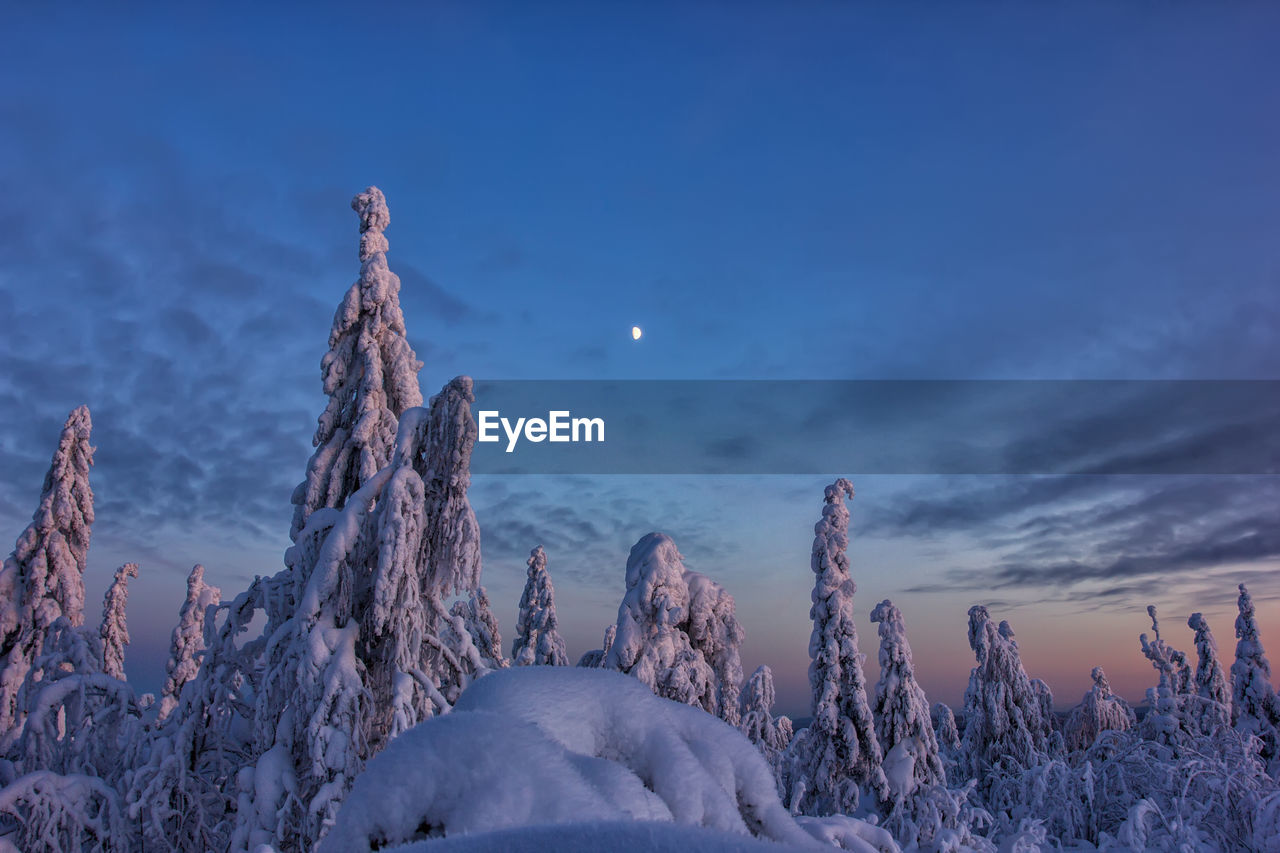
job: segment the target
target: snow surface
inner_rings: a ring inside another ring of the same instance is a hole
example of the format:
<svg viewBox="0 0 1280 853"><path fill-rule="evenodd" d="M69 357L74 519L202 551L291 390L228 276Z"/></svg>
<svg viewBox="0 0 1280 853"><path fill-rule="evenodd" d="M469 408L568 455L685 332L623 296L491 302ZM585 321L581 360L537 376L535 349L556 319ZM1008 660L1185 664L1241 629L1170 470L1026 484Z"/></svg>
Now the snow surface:
<svg viewBox="0 0 1280 853"><path fill-rule="evenodd" d="M561 667L521 667L494 672L469 686L448 716L427 721L393 741L358 778L321 850L342 851L504 827L624 819L663 820L812 847L815 840L781 806L771 768L757 749L735 728L696 708L658 697L638 680L610 671Z"/></svg>

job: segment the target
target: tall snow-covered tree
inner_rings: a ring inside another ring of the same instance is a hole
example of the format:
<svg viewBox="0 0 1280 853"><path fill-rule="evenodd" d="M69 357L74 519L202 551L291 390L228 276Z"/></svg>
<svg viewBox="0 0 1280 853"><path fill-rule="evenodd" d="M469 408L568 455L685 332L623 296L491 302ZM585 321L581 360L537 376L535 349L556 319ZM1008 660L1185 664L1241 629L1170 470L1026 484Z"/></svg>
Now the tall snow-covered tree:
<svg viewBox="0 0 1280 853"><path fill-rule="evenodd" d="M515 640L512 647L512 664L517 666L530 665L546 665L563 666L568 664L564 641L559 633L555 606L554 589L547 567L547 558L543 548L540 544L532 550L527 563L527 581L520 601Z"/></svg>
<svg viewBox="0 0 1280 853"><path fill-rule="evenodd" d="M130 641L127 625L126 609L128 593L128 579L138 577L138 567L136 563L126 563L116 570L113 581L105 594L102 620L99 631L102 644L103 672L114 679L125 680L125 674L123 665L125 648Z"/></svg>
<svg viewBox="0 0 1280 853"><path fill-rule="evenodd" d="M972 670L965 696L965 725L962 742L963 773L982 782L996 765L1015 773L1041 763L1047 758L1050 747L1051 724L1044 717L1042 695L1033 685L1023 666L1017 645L1007 624L995 625L985 607L975 605L969 609L969 642L978 662Z"/></svg>
<svg viewBox="0 0 1280 853"><path fill-rule="evenodd" d="M737 700L742 678L739 652L744 632L736 619L733 597L710 578L687 569L675 544L667 535L653 531L640 539L631 549L626 567L626 591L618 612L615 637L604 656L602 666L636 676L659 695L702 708L737 725Z"/></svg>
<svg viewBox="0 0 1280 853"><path fill-rule="evenodd" d="M1232 698L1230 685L1220 660L1219 648L1206 620L1198 611L1189 617L1188 626L1194 631L1198 662L1194 677L1193 694L1187 708L1187 714L1201 734L1211 734L1217 730L1230 725Z"/></svg>
<svg viewBox="0 0 1280 853"><path fill-rule="evenodd" d="M786 749L793 735L793 722L785 715L774 717L771 710L776 697L771 668L761 664L742 688L739 699L740 731L758 746L773 767L777 768L779 757Z"/></svg>
<svg viewBox="0 0 1280 853"><path fill-rule="evenodd" d="M1255 605L1244 583L1238 585L1238 614L1235 624L1237 642L1235 660L1231 668L1232 690L1232 722L1235 727L1262 740L1264 757L1269 760L1280 759L1280 700L1271 681L1271 667L1262 644L1256 620Z"/></svg>
<svg viewBox="0 0 1280 853"><path fill-rule="evenodd" d="M179 620L172 633L170 655L166 665L166 679L162 689L159 707L159 719L163 720L177 707L183 687L195 677L201 665L200 657L205 647L204 638L206 613L209 606L218 604L222 598L219 588L204 583L204 566L197 564L192 568L187 581L187 593L179 612Z"/></svg>
<svg viewBox="0 0 1280 853"><path fill-rule="evenodd" d="M783 775L786 798L793 812L816 815L851 812L857 808L862 789L871 792L882 805L891 800L888 784L882 768L883 758L867 693L863 665L865 657L859 650L852 603L857 587L852 579L847 555L849 515L844 498L854 496L853 485L842 477L825 489L821 521L816 524L810 567L816 577L812 594L809 680L813 722L793 739Z"/></svg>
<svg viewBox="0 0 1280 853"><path fill-rule="evenodd" d="M388 465L364 483L339 510L324 508L314 512L285 559L294 576L308 578L295 611L270 637L255 721L258 760L243 787L250 793L240 809L247 824L236 831L250 847L267 842L281 849L307 849L327 831L347 789L367 758L394 736L449 706L472 678L490 670L460 615L449 612L443 603L454 594L474 594L480 586L479 529L467 498L470 458L477 432L469 407L474 400L471 379L458 376L431 400L430 407L404 411Z"/></svg>
<svg viewBox="0 0 1280 853"><path fill-rule="evenodd" d="M911 649L906 636L905 624L900 610L887 599L876 606L871 613L871 621L878 624L880 676L876 685L873 709L877 738L885 755L885 765L897 768L910 768L911 772L899 774L896 794L907 798L917 787L947 783L925 693L915 678ZM892 788L895 779L889 779Z"/></svg>
<svg viewBox="0 0 1280 853"><path fill-rule="evenodd" d="M325 411L320 417L313 441L316 450L308 463L305 480L295 489L292 500L295 508L290 537L296 541L312 512L321 507L342 508L350 495L388 463L396 435L398 418L408 409L423 405L417 374L422 365L409 344L399 301L400 280L388 267L386 255L390 245L383 233L391 220L383 192L371 186L352 200L352 207L360 217L360 278L350 288L334 317L328 350L321 363L324 391L330 397Z"/></svg>
<svg viewBox="0 0 1280 853"><path fill-rule="evenodd" d="M76 628L83 624L84 594L83 576L94 515L89 475L94 449L89 443L92 425L88 408L81 406L71 412L63 427L32 522L18 538L0 573L0 680L0 737L21 723L18 694L43 647L50 628L60 617Z"/></svg>
<svg viewBox="0 0 1280 853"><path fill-rule="evenodd" d="M1136 724L1136 716L1126 701L1113 692L1102 667L1094 667L1091 672L1093 684L1080 703L1070 712L1064 728L1064 737L1066 748L1073 751L1089 749L1101 731L1128 731Z"/></svg>

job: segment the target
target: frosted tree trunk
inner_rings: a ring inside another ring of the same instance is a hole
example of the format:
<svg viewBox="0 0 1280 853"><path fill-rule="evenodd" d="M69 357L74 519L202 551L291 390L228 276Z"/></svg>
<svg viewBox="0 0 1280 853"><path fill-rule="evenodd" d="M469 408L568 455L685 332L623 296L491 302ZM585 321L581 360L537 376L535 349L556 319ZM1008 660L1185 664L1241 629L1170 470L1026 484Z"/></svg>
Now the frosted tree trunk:
<svg viewBox="0 0 1280 853"><path fill-rule="evenodd" d="M892 800L882 766L883 758L867 696L863 669L864 655L859 651L852 601L857 588L851 577L847 555L849 515L844 499L855 494L851 483L843 478L826 487L821 521L816 524L810 566L816 577L810 614L814 624L809 647L811 659L809 674L813 722L793 739L783 779L791 811L811 815L854 812L863 789L871 792L882 805Z"/></svg>
<svg viewBox="0 0 1280 853"><path fill-rule="evenodd" d="M547 567L547 559L543 546L538 546L531 551L527 566L527 580L521 597L515 638L512 648L512 664L517 666L534 665L566 666L568 662L564 642L558 631L554 589Z"/></svg>
<svg viewBox="0 0 1280 853"><path fill-rule="evenodd" d="M113 678L125 680L124 661L125 648L130 642L126 611L128 592L128 579L138 577L138 566L134 563L127 563L118 568L104 598L103 616L99 631L102 644L103 672Z"/></svg>
<svg viewBox="0 0 1280 853"><path fill-rule="evenodd" d="M71 412L63 427L32 522L18 538L0 573L0 647L7 650L0 662L0 737L22 722L17 696L35 661L42 652L49 628L61 617L74 627L83 625L84 594L83 577L94 515L92 491L88 480L94 450L89 444L92 424L87 407L81 406Z"/></svg>
<svg viewBox="0 0 1280 853"><path fill-rule="evenodd" d="M195 564L189 575L187 583L187 594L179 612L179 620L172 633L170 654L166 667L166 679L162 689L159 707L159 719L163 720L177 707L183 687L195 677L201 665L200 657L205 648L204 631L206 613L209 606L218 604L222 598L219 588L203 583L204 566Z"/></svg>
<svg viewBox="0 0 1280 853"><path fill-rule="evenodd" d="M290 537L296 541L312 512L322 507L341 508L350 495L388 463L396 435L398 418L408 409L423 405L417 375L421 365L408 342L399 299L400 279L388 269L386 254L390 246L384 234L391 218L382 191L371 187L353 198L352 207L360 217L360 278L348 291L334 317L328 350L321 363L324 392L330 397L325 412L320 416L313 442L316 449L307 466L306 478L293 493L295 509Z"/></svg>

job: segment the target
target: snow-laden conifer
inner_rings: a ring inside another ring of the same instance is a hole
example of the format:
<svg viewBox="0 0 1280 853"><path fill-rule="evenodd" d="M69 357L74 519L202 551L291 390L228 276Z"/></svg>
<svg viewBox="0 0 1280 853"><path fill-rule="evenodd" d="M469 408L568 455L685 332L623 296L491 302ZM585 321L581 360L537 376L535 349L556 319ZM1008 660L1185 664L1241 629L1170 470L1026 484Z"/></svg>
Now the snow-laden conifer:
<svg viewBox="0 0 1280 853"><path fill-rule="evenodd" d="M431 400L430 407L409 409L403 414L389 464L363 484L340 511L326 508L314 512L285 558L294 576L308 578L294 612L270 637L255 722L258 762L244 786L251 794L241 807L252 826L242 833L251 843L271 843L282 849L306 849L325 833L347 789L366 759L395 735L448 708L468 682L491 669L467 627L464 615L449 612L444 602L456 594L472 595L479 589L480 561L479 530L467 497L470 456L476 437L471 379L458 376Z"/></svg>
<svg viewBox="0 0 1280 853"><path fill-rule="evenodd" d="M531 551L527 564L527 581L520 601L515 640L512 647L512 664L517 666L530 665L546 665L565 666L568 662L564 642L558 631L554 590L547 567L547 558L543 547L539 545Z"/></svg>
<svg viewBox="0 0 1280 853"><path fill-rule="evenodd" d="M483 586L479 586L466 600L460 600L454 603L450 612L455 618L461 617L468 643L474 644L486 668L491 670L505 668L512 664L503 656L501 635L496 616L493 614L487 592Z"/></svg>
<svg viewBox="0 0 1280 853"><path fill-rule="evenodd" d="M787 747L793 735L793 726L789 717L783 716L774 717L771 711L776 697L771 668L762 664L753 673L741 690L739 701L740 729L746 737L758 747L772 766L776 767L780 756Z"/></svg>
<svg viewBox="0 0 1280 853"><path fill-rule="evenodd" d="M91 420L87 407L81 406L71 412L63 427L33 520L18 538L0 573L0 648L4 649L0 664L0 738L21 722L18 695L37 657L42 653L48 631L58 619L65 619L73 628L83 624L84 594L83 576L94 515L89 475L94 449L90 446Z"/></svg>
<svg viewBox="0 0 1280 853"><path fill-rule="evenodd" d="M1025 672L1016 642L1007 622L995 625L985 607L975 605L969 609L969 642L978 662L972 670L965 696L965 724L962 742L963 773L982 782L997 764L1006 771L1019 772L1044 761L1050 748L1051 725L1044 717L1043 698Z"/></svg>
<svg viewBox="0 0 1280 853"><path fill-rule="evenodd" d="M113 678L125 680L124 664L124 651L130 640L127 624L126 608L128 593L128 579L138 577L138 566L134 563L126 563L116 570L113 580L104 597L103 616L99 631L102 644L103 672Z"/></svg>
<svg viewBox="0 0 1280 853"><path fill-rule="evenodd" d="M219 589L204 582L204 566L197 564L192 568L187 581L187 594L180 608L178 622L172 633L169 659L166 664L166 679L162 688L159 706L159 719L163 720L177 707L182 688L195 677L201 665L201 655L204 650L205 620L208 607L220 603L221 593Z"/></svg>
<svg viewBox="0 0 1280 853"><path fill-rule="evenodd" d="M1234 663L1231 668L1232 692L1232 723L1236 728L1262 740L1264 757L1268 760L1280 759L1280 700L1271 681L1271 667L1261 641L1252 597L1244 584L1239 584L1238 614L1235 624L1237 643Z"/></svg>
<svg viewBox="0 0 1280 853"><path fill-rule="evenodd" d="M325 412L320 416L313 442L316 449L307 466L306 478L293 493L295 509L291 537L296 541L312 512L321 507L341 508L349 496L388 462L397 431L397 421L405 410L423 405L417 374L422 365L409 345L399 300L400 279L388 269L386 254L390 246L383 232L391 220L383 193L373 186L353 198L351 206L360 217L360 278L350 288L334 317L328 350L321 363L324 391L330 397Z"/></svg>
<svg viewBox="0 0 1280 853"><path fill-rule="evenodd" d="M825 488L822 518L816 525L810 565L816 577L812 594L809 680L813 722L792 740L782 776L788 803L793 812L814 815L851 812L858 807L861 790L869 791L880 803L890 802L890 790L882 768L883 758L867 694L863 668L864 656L859 650L852 603L856 587L851 577L847 555L849 515L844 498L854 496L853 485L843 477Z"/></svg>
<svg viewBox="0 0 1280 853"><path fill-rule="evenodd" d="M1191 728L1183 718L1183 709L1189 694L1190 676L1185 654L1172 647L1161 637L1157 611L1154 606L1148 606L1147 611L1151 619L1154 639L1150 639L1146 633L1141 634L1139 639L1144 656L1148 658L1158 673L1157 687L1147 689L1147 695L1150 708L1143 721L1144 737L1166 745L1176 743L1183 732L1192 732Z"/></svg>
<svg viewBox="0 0 1280 853"><path fill-rule="evenodd" d="M1102 667L1094 667L1091 672L1093 684L1089 691L1085 693L1080 704L1071 710L1064 727L1064 737L1066 748L1073 751L1085 750L1092 746L1099 733L1106 731L1129 731L1135 724L1137 718L1127 702L1113 692Z"/></svg>
<svg viewBox="0 0 1280 853"><path fill-rule="evenodd" d="M1230 725L1232 698L1230 685L1221 663L1218 645L1203 615L1197 611L1188 618L1188 626L1194 631L1198 661L1194 676L1192 695L1187 707L1187 715L1200 733L1208 735Z"/></svg>
<svg viewBox="0 0 1280 853"><path fill-rule="evenodd" d="M616 623L608 625L605 630L601 649L590 649L582 655L575 666L583 668L602 668L616 637L617 627Z"/></svg>
<svg viewBox="0 0 1280 853"><path fill-rule="evenodd" d="M626 567L626 592L619 609L615 636L606 653L601 666L634 675L661 696L699 707L737 724L737 700L742 678L739 651L744 632L736 619L732 595L706 576L687 570L675 543L665 534L654 532L643 537L631 548Z"/></svg>
<svg viewBox="0 0 1280 853"><path fill-rule="evenodd" d="M876 684L873 708L877 738L885 756L885 765L912 770L899 774L896 787L893 778L888 779L898 797L909 797L917 787L947 783L925 693L915 678L911 649L906 636L905 624L900 610L887 599L872 609L871 621L878 624L880 676Z"/></svg>

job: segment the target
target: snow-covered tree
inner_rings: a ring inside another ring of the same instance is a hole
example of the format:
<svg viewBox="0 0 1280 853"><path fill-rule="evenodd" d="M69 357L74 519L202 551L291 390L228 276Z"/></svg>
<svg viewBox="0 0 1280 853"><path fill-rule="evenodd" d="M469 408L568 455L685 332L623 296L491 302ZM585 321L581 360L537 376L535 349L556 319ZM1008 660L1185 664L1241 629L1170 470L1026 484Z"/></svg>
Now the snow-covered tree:
<svg viewBox="0 0 1280 853"><path fill-rule="evenodd" d="M1232 698L1230 685L1220 660L1219 648L1206 620L1198 611L1189 617L1188 626L1194 631L1198 662L1194 677L1192 696L1187 707L1187 716L1201 734L1209 734L1230 725Z"/></svg>
<svg viewBox="0 0 1280 853"><path fill-rule="evenodd" d="M281 623L267 643L267 657L255 717L256 747L261 756L242 787L250 793L240 808L250 826L238 831L250 845L269 842L282 849L306 849L325 833L347 789L367 758L394 736L448 707L470 680L490 669L460 614L448 612L444 602L455 594L473 595L479 588L480 558L478 526L466 495L470 480L469 462L477 431L469 409L474 399L470 378L457 377L432 399L429 408L412 408L403 413L389 464L367 480L339 510L324 508L312 513L285 560L294 577L308 578L293 615Z"/></svg>
<svg viewBox="0 0 1280 853"><path fill-rule="evenodd" d="M887 599L876 606L871 613L871 621L878 624L880 677L876 684L873 708L876 736L885 755L885 766L900 771L895 775L886 768L886 775L896 797L907 798L919 787L947 783L925 693L915 678L911 651L901 611Z"/></svg>
<svg viewBox="0 0 1280 853"><path fill-rule="evenodd" d="M468 599L455 602L451 609L451 615L462 618L468 641L474 644L486 668L491 670L505 668L512 664L503 656L501 635L496 617L493 613L487 593L483 586L478 586Z"/></svg>
<svg viewBox="0 0 1280 853"><path fill-rule="evenodd" d="M1189 696L1190 672L1185 654L1169 645L1160 635L1157 610L1154 606L1148 606L1147 611L1152 621L1153 641L1144 633L1140 635L1140 642L1143 653L1151 662L1158 674L1157 687L1147 689L1147 695L1152 710L1143 719L1144 736L1165 745L1177 743L1182 733L1189 733L1194 731L1183 718L1183 709Z"/></svg>
<svg viewBox="0 0 1280 853"><path fill-rule="evenodd" d="M792 740L783 775L787 801L793 812L814 815L852 812L858 805L861 790L868 790L882 805L891 799L871 708L867 698L863 664L865 656L859 651L853 605L856 586L851 577L847 555L849 516L844 497L854 497L853 485L842 477L825 489L822 518L816 525L810 566L816 577L812 594L809 680L813 722Z"/></svg>
<svg viewBox="0 0 1280 853"><path fill-rule="evenodd" d="M605 630L602 644L602 648L589 650L582 655L575 666L583 668L602 668L616 637L617 624L610 624Z"/></svg>
<svg viewBox="0 0 1280 853"><path fill-rule="evenodd" d="M102 620L99 631L102 644L103 672L114 679L126 680L123 664L125 647L131 642L127 626L126 608L128 593L128 579L138 577L138 566L134 563L126 563L116 570L113 581L105 594Z"/></svg>
<svg viewBox="0 0 1280 853"><path fill-rule="evenodd" d="M547 560L544 548L540 545L532 550L527 565L527 581L520 601L515 640L512 647L512 665L546 665L565 666L568 662L564 642L558 631L553 587L547 567Z"/></svg>
<svg viewBox="0 0 1280 853"><path fill-rule="evenodd" d="M292 494L295 508L291 537L296 541L312 512L321 507L342 508L349 496L388 463L396 435L398 418L408 409L423 405L417 374L422 365L408 343L399 299L400 279L388 269L386 254L390 246L383 233L391 219L382 191L371 186L352 200L352 207L360 217L360 278L350 288L334 316L328 351L320 363L325 392L330 398L325 412L320 416L313 442L316 449L307 466L306 478Z"/></svg>
<svg viewBox="0 0 1280 853"><path fill-rule="evenodd" d="M960 735L954 713L950 707L944 703L939 702L932 705L931 718L940 757L947 779L954 782L958 781L961 751Z"/></svg>
<svg viewBox="0 0 1280 853"><path fill-rule="evenodd" d="M1136 724L1136 716L1126 701L1113 692L1102 667L1094 667L1091 672L1093 684L1089 691L1085 693L1080 704L1070 711L1064 729L1065 748L1074 751L1086 750L1092 745L1100 732L1107 731L1128 731Z"/></svg>
<svg viewBox="0 0 1280 853"><path fill-rule="evenodd" d="M733 598L720 586L705 576L686 569L675 543L667 535L653 531L640 539L631 549L626 568L626 591L618 612L615 636L601 666L634 675L662 697L700 707L737 724L737 698L742 679L739 649L744 634L735 617Z"/></svg>
<svg viewBox="0 0 1280 853"><path fill-rule="evenodd" d="M126 791L127 813L140 832L143 849L176 851L245 849L231 841L240 797L239 776L251 759L250 728L253 714L251 676L261 645L260 640L241 641L261 602L262 579L258 579L232 601L206 611L206 635L209 639L197 675L181 692L178 705L161 724L150 729L143 751L146 757L135 770ZM219 625L215 613L226 613Z"/></svg>
<svg viewBox="0 0 1280 853"><path fill-rule="evenodd" d="M93 494L88 480L94 448L90 446L91 422L88 407L81 406L71 412L63 427L32 522L18 538L0 573L0 664L0 738L22 721L18 694L43 647L50 627L62 617L74 628L83 624L84 594L83 576L93 520Z"/></svg>
<svg viewBox="0 0 1280 853"><path fill-rule="evenodd" d="M1033 685L1022 664L1018 648L1007 622L996 626L985 607L975 605L969 609L969 642L977 660L977 666L972 669L965 695L965 725L962 742L963 774L985 783L992 768L998 766L1005 771L1016 773L1047 760L1050 745L1051 723L1044 719L1043 695Z"/></svg>
<svg viewBox="0 0 1280 853"><path fill-rule="evenodd" d="M204 649L205 620L208 607L220 603L221 593L219 588L204 583L204 566L197 564L192 568L187 581L187 593L179 612L179 620L172 633L170 655L166 665L166 679L161 692L159 707L159 719L163 720L177 707L183 687L195 677L201 665L201 656Z"/></svg>
<svg viewBox="0 0 1280 853"><path fill-rule="evenodd" d="M789 717L783 715L775 718L771 712L775 699L775 692L771 668L761 664L742 688L739 700L740 721L738 727L748 739L759 747L772 766L777 767L779 757L786 749L793 735L793 724Z"/></svg>
<svg viewBox="0 0 1280 853"><path fill-rule="evenodd" d="M1264 757L1268 760L1280 759L1280 700L1271 681L1271 667L1261 642L1252 598L1244 584L1239 584L1238 614L1235 624L1237 642L1235 660L1231 668L1232 692L1232 722L1235 727L1262 740Z"/></svg>

